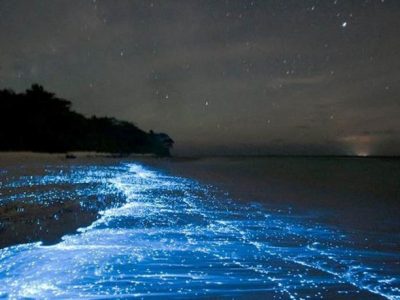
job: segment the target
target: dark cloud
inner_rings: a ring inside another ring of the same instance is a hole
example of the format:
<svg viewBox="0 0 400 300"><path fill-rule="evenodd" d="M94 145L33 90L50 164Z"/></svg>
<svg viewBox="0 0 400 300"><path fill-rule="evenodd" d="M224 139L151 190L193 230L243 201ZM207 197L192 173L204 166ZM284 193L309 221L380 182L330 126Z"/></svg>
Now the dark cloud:
<svg viewBox="0 0 400 300"><path fill-rule="evenodd" d="M171 134L176 141L177 152L185 153L194 152L281 152L356 153L361 151L399 154L398 134L379 134L400 128L400 89L398 73L400 66L400 4L396 0L333 1L117 1L0 1L0 86L22 90L33 82L38 82L62 96L72 100L76 109L89 115L94 114L113 116L132 121L145 129L164 130Z"/></svg>

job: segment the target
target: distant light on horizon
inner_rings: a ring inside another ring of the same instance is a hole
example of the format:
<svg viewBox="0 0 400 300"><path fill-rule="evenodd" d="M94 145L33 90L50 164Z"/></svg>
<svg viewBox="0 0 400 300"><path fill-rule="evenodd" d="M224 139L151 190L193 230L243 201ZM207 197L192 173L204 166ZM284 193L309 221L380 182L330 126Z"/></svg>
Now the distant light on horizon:
<svg viewBox="0 0 400 300"><path fill-rule="evenodd" d="M355 153L357 154L355 155L362 157L367 157L371 155L367 152L365 151L360 151Z"/></svg>
<svg viewBox="0 0 400 300"><path fill-rule="evenodd" d="M373 153L372 149L378 139L374 136L368 135L350 135L352 136L347 136L341 139L341 141L345 143L350 149L351 153L356 156L364 157L371 156Z"/></svg>

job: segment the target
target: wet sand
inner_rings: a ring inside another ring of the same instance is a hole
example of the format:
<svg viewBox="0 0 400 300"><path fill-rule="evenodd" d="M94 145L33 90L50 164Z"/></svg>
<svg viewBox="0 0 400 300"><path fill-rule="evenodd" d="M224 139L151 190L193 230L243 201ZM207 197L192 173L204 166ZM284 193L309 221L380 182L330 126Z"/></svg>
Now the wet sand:
<svg viewBox="0 0 400 300"><path fill-rule="evenodd" d="M97 211L93 209L86 209L80 206L79 202L70 200L65 202L61 201L47 205L30 203L26 203L19 201L4 204L0 206L0 249L12 245L41 241L45 244L53 244L59 242L62 236L76 232L77 228L88 226L97 219Z"/></svg>
<svg viewBox="0 0 400 300"><path fill-rule="evenodd" d="M94 222L99 216L98 212L108 207L122 203L120 198L108 197L106 201L96 202L96 195L90 199L83 199L93 201L93 206L83 202L81 198L73 196L72 190L76 188L73 182L40 182L40 178L46 177L46 166L56 167L57 165L71 167L78 165L105 165L118 163L120 159L111 157L107 154L86 152L74 153L75 159L67 159L65 154L53 154L22 152L6 152L0 154L0 248L21 244L40 241L46 245L54 244L60 241L64 235L76 233L77 229L88 226ZM13 181L25 181L15 186L9 184ZM49 196L41 198L41 193Z"/></svg>

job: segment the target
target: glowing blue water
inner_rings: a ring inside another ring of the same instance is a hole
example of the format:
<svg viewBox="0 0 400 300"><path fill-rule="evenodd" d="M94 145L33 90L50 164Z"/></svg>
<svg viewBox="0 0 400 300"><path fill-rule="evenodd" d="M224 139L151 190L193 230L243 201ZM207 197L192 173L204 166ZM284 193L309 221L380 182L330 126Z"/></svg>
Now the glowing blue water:
<svg viewBox="0 0 400 300"><path fill-rule="evenodd" d="M40 176L31 177L17 176L3 182L1 201L12 201L13 197L39 201L50 201L57 197L77 197L87 205L94 205L106 197L119 197L125 202L116 207L106 209L101 212L101 217L89 227L80 229L80 234L67 236L57 245L44 246L39 243L14 246L0 250L0 298L63 298L162 297L191 298L195 296L249 298L259 297L283 299L330 298L366 299L381 298L400 299L399 252L371 250L345 233L317 224L312 216L300 216L259 206L240 204L230 200L222 193L191 180L163 174L136 164L128 164L115 167L97 167L81 166L65 172L55 168ZM29 189L16 193L24 186L50 186L35 193Z"/></svg>

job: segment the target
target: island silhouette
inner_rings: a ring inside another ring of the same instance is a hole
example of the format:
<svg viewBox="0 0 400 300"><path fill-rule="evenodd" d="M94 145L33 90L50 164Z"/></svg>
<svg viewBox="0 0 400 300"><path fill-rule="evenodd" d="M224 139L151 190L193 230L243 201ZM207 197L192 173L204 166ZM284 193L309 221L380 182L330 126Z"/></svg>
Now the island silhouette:
<svg viewBox="0 0 400 300"><path fill-rule="evenodd" d="M57 97L54 93L47 91L40 84L34 84L23 93L17 93L10 89L0 90L0 151L26 151L56 153L75 151L91 151L111 153L121 155L125 155L133 153L152 154L159 156L170 156L170 150L175 142L165 133L145 132L130 122L118 120L114 118L93 116L88 118L81 114L71 110L71 102Z"/></svg>

